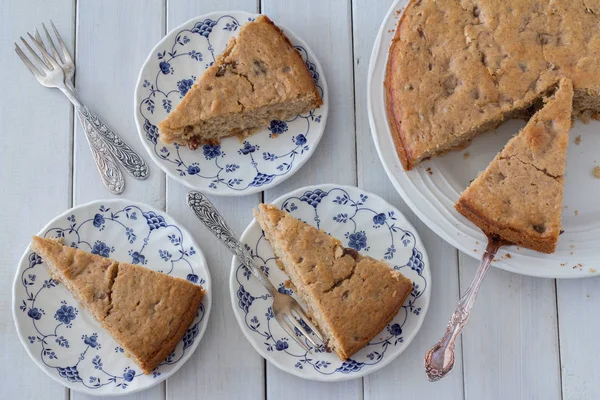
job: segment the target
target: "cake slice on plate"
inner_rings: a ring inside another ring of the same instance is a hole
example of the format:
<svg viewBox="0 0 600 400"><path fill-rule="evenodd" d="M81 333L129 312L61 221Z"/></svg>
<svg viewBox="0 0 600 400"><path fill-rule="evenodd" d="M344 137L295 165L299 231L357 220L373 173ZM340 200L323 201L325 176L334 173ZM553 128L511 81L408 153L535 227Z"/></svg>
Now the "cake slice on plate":
<svg viewBox="0 0 600 400"><path fill-rule="evenodd" d="M218 56L214 64L206 70L180 103L158 127L161 140L166 143L176 142L194 148L201 144L219 143L221 138L234 135L245 136L268 126L271 120L285 120L318 107L323 103L311 73L301 56L281 30L267 16L261 15L253 21L242 26L238 36L231 39L223 53Z"/></svg>
<svg viewBox="0 0 600 400"><path fill-rule="evenodd" d="M279 266L288 274L297 293L307 306L307 313L325 337L327 347L336 352L341 360L346 360L363 347L383 329L395 316L412 289L411 281L398 272L394 271L385 263L343 247L340 241L320 230L299 220L271 205L261 204L254 213L274 251Z"/></svg>
<svg viewBox="0 0 600 400"><path fill-rule="evenodd" d="M569 132L572 123L571 119L573 95L573 88L570 80L562 79L555 93L531 119L524 129L507 143L505 147L463 193L455 206L457 210L488 234L494 234L509 242L538 251L548 253L554 253L561 229L561 218L566 160Z"/></svg>
<svg viewBox="0 0 600 400"><path fill-rule="evenodd" d="M173 351L194 319L205 291L199 286L182 279L166 275L141 266L122 263L61 244L59 241L35 236L32 242L32 249L41 257L53 278L61 282L73 295L103 326L147 375Z"/></svg>

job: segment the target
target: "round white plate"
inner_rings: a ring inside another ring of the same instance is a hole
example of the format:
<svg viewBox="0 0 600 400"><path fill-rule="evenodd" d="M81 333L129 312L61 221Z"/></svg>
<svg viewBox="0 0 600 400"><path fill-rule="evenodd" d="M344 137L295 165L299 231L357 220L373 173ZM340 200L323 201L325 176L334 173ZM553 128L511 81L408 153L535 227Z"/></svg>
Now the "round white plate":
<svg viewBox="0 0 600 400"><path fill-rule="evenodd" d="M42 370L56 381L74 390L94 395L122 395L144 390L161 382L177 371L187 360L196 348L205 331L211 308L211 281L204 255L189 232L165 213L143 204L121 199L95 201L69 210L53 220L37 234L42 237L62 237L67 244L120 261L138 264L202 285L206 292L195 319L174 352L149 375L144 375L136 364L124 354L123 350L89 313L77 302L66 288L51 278L40 257L28 246L20 261L13 285L13 316L19 337L29 355Z"/></svg>
<svg viewBox="0 0 600 400"><path fill-rule="evenodd" d="M396 208L377 196L353 187L328 184L302 188L282 196L272 203L294 216L340 239L345 247L353 248L377 259L384 259L394 268L412 280L414 289L392 322L364 348L352 356L350 360L342 362L335 353L326 353L322 347L314 350L312 354L305 351L283 330L273 317L271 308L272 300L265 289L234 256L232 263L230 289L233 309L244 335L263 357L282 370L305 379L324 381L339 381L362 377L387 365L404 351L420 329L429 305L431 280L427 255L420 239L414 228ZM283 284L288 278L276 265L272 249L264 236L258 223L254 219L243 234L241 240L248 245L256 262L281 293L292 293ZM309 348L311 344L304 339Z"/></svg>
<svg viewBox="0 0 600 400"><path fill-rule="evenodd" d="M313 153L322 136L328 113L328 99L327 86L322 69L314 54L304 42L286 28L279 26L304 58L325 103L317 109L285 121L272 121L268 129L256 133L241 141L236 137L230 137L222 140L221 145L200 147L193 152L186 146L163 144L158 138L157 124L166 118L182 99L194 82L224 49L230 37L237 35L241 25L253 20L258 15L239 11L225 12L215 12L194 18L168 33L153 49L141 69L134 95L135 118L140 137L151 158L166 174L191 188L215 195L238 196L259 192L275 186L291 176L304 164Z"/></svg>
<svg viewBox="0 0 600 400"><path fill-rule="evenodd" d="M396 0L386 15L375 42L370 62L368 86L368 106L370 126L379 156L390 180L408 205L425 224L450 244L468 255L480 259L485 249L486 239L481 230L457 212L453 207L462 192L480 171L484 170L492 159L515 133L525 125L525 121L508 121L492 133L485 134L473 140L472 144L464 150L451 152L424 162L411 171L405 172L397 155L386 117L383 85L388 52L400 14L408 2L404 0ZM554 278L579 278L600 274L600 213L600 180L593 178L592 169L600 163L600 121L593 121L586 125L577 120L570 134L571 138L568 153L563 216L563 233L560 237L556 252L549 255L514 246L507 247L500 250L494 265L509 271L526 275ZM574 144L576 138L581 135L581 145Z"/></svg>

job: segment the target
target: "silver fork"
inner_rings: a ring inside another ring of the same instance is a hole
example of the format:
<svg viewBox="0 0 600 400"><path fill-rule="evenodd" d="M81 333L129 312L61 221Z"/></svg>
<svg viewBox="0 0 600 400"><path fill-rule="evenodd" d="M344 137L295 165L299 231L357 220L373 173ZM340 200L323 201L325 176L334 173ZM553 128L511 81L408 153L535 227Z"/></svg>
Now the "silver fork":
<svg viewBox="0 0 600 400"><path fill-rule="evenodd" d="M307 351L312 351L294 332L294 327L317 349L319 346L300 322L304 322L322 343L323 337L305 314L301 306L291 296L280 293L256 265L252 257L243 244L239 242L218 211L206 197L199 192L190 192L187 196L187 201L190 208L200 220L253 274L267 290L273 299L272 307L275 318L284 330Z"/></svg>

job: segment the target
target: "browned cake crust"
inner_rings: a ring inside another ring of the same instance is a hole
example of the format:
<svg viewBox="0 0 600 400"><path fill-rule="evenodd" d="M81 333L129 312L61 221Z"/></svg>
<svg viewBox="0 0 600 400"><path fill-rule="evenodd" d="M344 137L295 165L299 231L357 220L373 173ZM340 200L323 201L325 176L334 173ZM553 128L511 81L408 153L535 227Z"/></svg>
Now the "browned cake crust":
<svg viewBox="0 0 600 400"><path fill-rule="evenodd" d="M32 249L41 256L52 277L64 284L82 306L88 310L102 325L146 374L151 373L175 348L194 319L204 293L201 287L182 279L173 277L136 265L122 263L77 249L62 245L58 240L35 237L32 242Z"/></svg>
<svg viewBox="0 0 600 400"><path fill-rule="evenodd" d="M303 300L307 307L307 314L325 337L328 347L337 353L341 360L345 360L362 348L386 326L395 316L412 289L411 281L399 273L393 270L385 263L360 254L354 250L343 248L340 241L313 227L270 205L261 204L254 213L274 251L279 265L289 275L297 293Z"/></svg>
<svg viewBox="0 0 600 400"><path fill-rule="evenodd" d="M505 147L463 193L455 206L457 210L488 234L495 234L512 243L538 251L548 253L554 253L561 229L561 218L568 140L571 123L571 107L573 96L573 88L570 80L562 79L559 87L554 96L546 101L546 105L532 117L526 127L507 143Z"/></svg>
<svg viewBox="0 0 600 400"><path fill-rule="evenodd" d="M218 143L221 138L234 135L245 136L268 126L271 120L285 120L318 107L323 103L311 73L302 57L282 31L267 16L261 15L254 21L242 26L237 38L232 38L225 49L212 66L208 68L188 92L180 104L158 126L161 140L166 143L188 144L192 147L207 143Z"/></svg>
<svg viewBox="0 0 600 400"><path fill-rule="evenodd" d="M600 1L510 0L500 2L488 0L453 0L442 2L435 0L412 0L406 8L398 23L388 56L385 80L386 111L392 136L404 169L409 170L423 160L457 148L464 148L476 135L494 128L504 120L524 113L544 97L561 76L571 78L574 86L574 115L585 119L599 116L600 109Z"/></svg>

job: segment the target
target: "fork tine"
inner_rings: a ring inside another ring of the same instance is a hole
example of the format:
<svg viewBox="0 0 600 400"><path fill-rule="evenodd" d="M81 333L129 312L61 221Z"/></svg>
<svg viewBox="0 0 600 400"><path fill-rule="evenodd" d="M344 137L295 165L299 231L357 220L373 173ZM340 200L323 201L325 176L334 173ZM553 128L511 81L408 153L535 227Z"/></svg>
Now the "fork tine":
<svg viewBox="0 0 600 400"><path fill-rule="evenodd" d="M54 31L54 33L58 41L59 46L63 54L64 58L66 62L73 62L73 60L68 50L59 33L52 20L50 22Z"/></svg>
<svg viewBox="0 0 600 400"><path fill-rule="evenodd" d="M52 66L48 67L49 69L54 70L54 68L57 68L62 69L58 63L56 61L46 50L44 46L39 44L29 32L28 35L30 38L36 45L45 58L48 60L51 65Z"/></svg>
<svg viewBox="0 0 600 400"><path fill-rule="evenodd" d="M324 340L321 334L316 326L310 320L305 314L303 310L298 306L300 310L293 308L292 309L297 315L297 317L303 321L310 329L320 341L324 343Z"/></svg>
<svg viewBox="0 0 600 400"><path fill-rule="evenodd" d="M42 23L42 26L45 32L46 37L51 49L53 55L56 61L63 62L65 61L63 59L57 50L51 37L44 23Z"/></svg>
<svg viewBox="0 0 600 400"><path fill-rule="evenodd" d="M292 328L288 325L287 321L284 319L276 315L276 319L279 323L280 325L288 334L291 337L303 348L307 351L310 352L309 348L300 338L296 336L296 334Z"/></svg>
<svg viewBox="0 0 600 400"><path fill-rule="evenodd" d="M23 43L34 57L41 65L43 68L47 68L50 69L49 65L44 62L32 48L28 43L23 37L20 37L20 38ZM34 40L33 39L34 43L38 43Z"/></svg>
<svg viewBox="0 0 600 400"><path fill-rule="evenodd" d="M313 340L311 336L306 330L293 315L289 315L288 317L290 321L311 344L316 348L318 348L318 344Z"/></svg>
<svg viewBox="0 0 600 400"><path fill-rule="evenodd" d="M44 44L40 34L36 26L35 31L35 39L40 45L44 46ZM50 61L46 59L44 55L44 59L47 65L49 62Z"/></svg>
<svg viewBox="0 0 600 400"><path fill-rule="evenodd" d="M19 46L15 43L15 51L34 76L38 79L42 78L43 75L38 70L35 66L23 52Z"/></svg>

